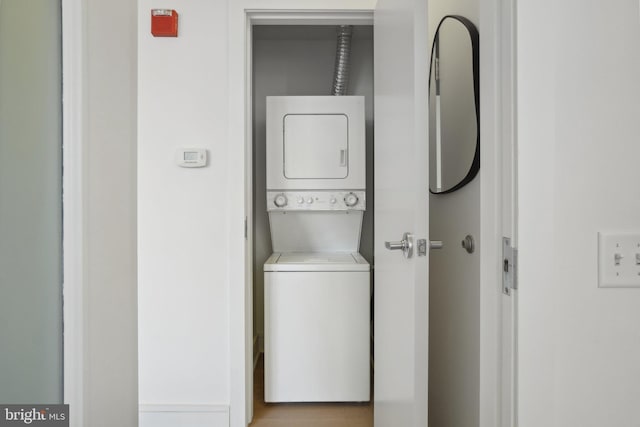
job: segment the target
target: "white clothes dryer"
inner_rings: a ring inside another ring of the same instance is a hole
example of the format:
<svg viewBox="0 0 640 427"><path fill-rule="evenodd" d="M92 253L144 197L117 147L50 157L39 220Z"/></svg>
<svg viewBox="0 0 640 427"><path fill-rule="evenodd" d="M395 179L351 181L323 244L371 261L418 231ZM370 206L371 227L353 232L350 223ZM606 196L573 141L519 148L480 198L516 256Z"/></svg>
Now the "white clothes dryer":
<svg viewBox="0 0 640 427"><path fill-rule="evenodd" d="M363 190L366 186L366 175L365 102L363 96L274 96L266 98L267 109L266 114L266 178L268 190L337 190L344 189Z"/></svg>

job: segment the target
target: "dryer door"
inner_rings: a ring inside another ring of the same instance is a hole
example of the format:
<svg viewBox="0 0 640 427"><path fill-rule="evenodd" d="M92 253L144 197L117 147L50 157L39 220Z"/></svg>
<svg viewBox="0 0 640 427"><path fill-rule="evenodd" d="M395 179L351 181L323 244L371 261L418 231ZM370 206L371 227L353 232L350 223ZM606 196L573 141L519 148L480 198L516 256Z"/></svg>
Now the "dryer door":
<svg viewBox="0 0 640 427"><path fill-rule="evenodd" d="M268 190L335 190L339 189L364 190L366 186L365 124L364 97L358 96L268 96L266 102L266 177Z"/></svg>
<svg viewBox="0 0 640 427"><path fill-rule="evenodd" d="M348 175L348 117L344 114L289 114L284 117L284 174L287 179L345 179Z"/></svg>

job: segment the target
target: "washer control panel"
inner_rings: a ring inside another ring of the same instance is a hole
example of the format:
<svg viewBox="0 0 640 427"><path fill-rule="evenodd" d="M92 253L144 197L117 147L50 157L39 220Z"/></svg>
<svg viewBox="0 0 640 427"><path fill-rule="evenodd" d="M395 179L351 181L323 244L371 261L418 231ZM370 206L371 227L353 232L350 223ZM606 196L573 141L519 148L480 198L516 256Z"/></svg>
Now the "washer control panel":
<svg viewBox="0 0 640 427"><path fill-rule="evenodd" d="M356 210L364 211L366 207L365 198L365 191L355 191L267 191L267 210L298 211L333 211Z"/></svg>

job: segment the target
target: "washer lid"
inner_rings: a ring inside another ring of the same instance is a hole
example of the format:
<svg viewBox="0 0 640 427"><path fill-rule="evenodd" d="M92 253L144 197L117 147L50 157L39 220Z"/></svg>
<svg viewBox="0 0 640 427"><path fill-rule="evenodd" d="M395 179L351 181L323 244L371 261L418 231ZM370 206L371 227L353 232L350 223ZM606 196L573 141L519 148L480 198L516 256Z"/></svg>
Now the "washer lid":
<svg viewBox="0 0 640 427"><path fill-rule="evenodd" d="M264 263L264 272L283 271L363 271L367 272L371 269L368 263L359 253L321 252L292 252L288 253L275 253Z"/></svg>
<svg viewBox="0 0 640 427"><path fill-rule="evenodd" d="M312 252L310 253L285 253L281 254L276 263L283 264L287 263L294 264L353 264L358 262L351 253L316 253Z"/></svg>

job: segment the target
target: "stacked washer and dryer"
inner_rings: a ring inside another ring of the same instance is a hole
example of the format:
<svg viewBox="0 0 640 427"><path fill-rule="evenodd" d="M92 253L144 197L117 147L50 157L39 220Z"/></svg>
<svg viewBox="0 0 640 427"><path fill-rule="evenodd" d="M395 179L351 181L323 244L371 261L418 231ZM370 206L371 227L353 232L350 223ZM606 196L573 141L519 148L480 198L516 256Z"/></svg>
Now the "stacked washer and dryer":
<svg viewBox="0 0 640 427"><path fill-rule="evenodd" d="M370 266L358 252L365 206L366 177L364 96L282 96L267 98L267 204L273 252L264 265L265 293L265 402L327 402L368 401L370 396Z"/></svg>

